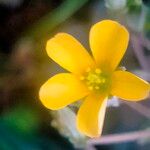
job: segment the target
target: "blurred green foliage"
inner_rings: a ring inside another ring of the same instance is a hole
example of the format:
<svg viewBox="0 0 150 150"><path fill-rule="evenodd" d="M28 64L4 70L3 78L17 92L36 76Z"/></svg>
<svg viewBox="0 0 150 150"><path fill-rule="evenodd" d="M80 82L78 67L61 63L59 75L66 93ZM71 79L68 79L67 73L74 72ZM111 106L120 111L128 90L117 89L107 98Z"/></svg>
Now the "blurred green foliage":
<svg viewBox="0 0 150 150"><path fill-rule="evenodd" d="M73 150L73 148L67 141L67 139L63 139L62 137L58 136L58 133L54 130L56 132L53 132L51 137L48 136L39 131L41 123L40 120L38 113L36 110L29 106L24 106L18 105L20 106L15 106L14 108L10 109L10 112L6 112L5 114L1 116L0 121L0 150L46 150L44 149L50 150L52 149L57 150L61 150L62 148L66 150Z"/></svg>

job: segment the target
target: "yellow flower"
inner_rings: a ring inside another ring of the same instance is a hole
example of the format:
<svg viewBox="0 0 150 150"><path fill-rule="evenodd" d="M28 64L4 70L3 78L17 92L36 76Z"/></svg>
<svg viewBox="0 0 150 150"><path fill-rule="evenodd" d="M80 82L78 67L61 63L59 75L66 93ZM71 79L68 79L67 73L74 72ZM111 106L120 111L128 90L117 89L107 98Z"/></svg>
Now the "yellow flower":
<svg viewBox="0 0 150 150"><path fill-rule="evenodd" d="M85 98L77 114L77 127L80 132L90 137L97 137L101 134L104 120L107 101L108 96L113 95L126 100L133 101L138 101L143 99L147 97L149 93L150 89L150 84L147 82L129 72L121 70L116 70L117 67L125 52L126 51L129 39L129 34L127 30L121 25L114 21L108 20L104 20L97 23L91 28L90 33L90 45L93 55L93 59L81 44L75 39L70 35L65 33L61 33L57 34L54 38L50 39L47 43L46 49L49 56L51 58L57 63L71 73L61 73L54 76L47 81L41 88L39 93L40 99L45 106L50 109L55 110L60 109L80 99Z"/></svg>

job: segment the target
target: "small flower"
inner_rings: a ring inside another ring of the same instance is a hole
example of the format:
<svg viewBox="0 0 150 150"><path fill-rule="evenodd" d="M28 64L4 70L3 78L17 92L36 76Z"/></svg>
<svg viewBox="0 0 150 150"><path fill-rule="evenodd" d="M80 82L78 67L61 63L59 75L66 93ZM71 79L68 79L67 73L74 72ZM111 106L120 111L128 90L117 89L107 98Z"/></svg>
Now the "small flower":
<svg viewBox="0 0 150 150"><path fill-rule="evenodd" d="M90 45L93 55L93 59L81 44L75 39L70 35L65 33L61 33L57 34L54 38L50 39L47 43L46 49L49 56L51 58L57 63L71 73L61 73L54 76L47 81L41 88L39 93L40 99L45 106L50 109L55 110L60 109L80 99L85 98L77 114L77 127L80 132L90 137L97 137L101 135L104 120L108 97L113 95L126 100L133 101L138 101L144 99L148 96L150 89L149 83L134 75L133 74L123 70L116 70L117 67L125 52L126 51L129 39L129 34L127 30L121 25L114 21L108 20L104 20L97 23L91 28L90 35Z"/></svg>

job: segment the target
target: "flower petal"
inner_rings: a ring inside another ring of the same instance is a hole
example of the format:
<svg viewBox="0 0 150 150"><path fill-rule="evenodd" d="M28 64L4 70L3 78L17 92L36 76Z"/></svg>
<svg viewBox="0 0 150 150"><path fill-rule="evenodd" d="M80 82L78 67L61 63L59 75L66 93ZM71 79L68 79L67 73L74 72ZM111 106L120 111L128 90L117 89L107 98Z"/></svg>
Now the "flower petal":
<svg viewBox="0 0 150 150"><path fill-rule="evenodd" d="M79 99L82 98L88 94L88 89L76 78L77 77L69 73L61 73L59 74L58 74L49 79L41 88L39 94L40 99L45 106L50 109L52 109L54 110L62 108L69 104L74 102Z"/></svg>
<svg viewBox="0 0 150 150"><path fill-rule="evenodd" d="M100 135L102 131L103 125L105 114L106 107L107 103L107 97L105 96L101 96L91 95L87 97L81 106L78 112L77 117L77 127L80 132L90 137L96 137L100 136Z"/></svg>
<svg viewBox="0 0 150 150"><path fill-rule="evenodd" d="M113 73L112 80L112 85L111 94L119 97L126 100L136 101L144 99L148 96L150 89L150 84L142 79L138 77L133 74L126 71L116 71Z"/></svg>
<svg viewBox="0 0 150 150"><path fill-rule="evenodd" d="M70 35L65 33L58 33L54 38L50 39L47 43L46 49L49 56L51 58L57 63L64 68L71 72L76 73L82 73L88 68L93 66L93 61L91 57L82 45L74 38Z"/></svg>
<svg viewBox="0 0 150 150"><path fill-rule="evenodd" d="M97 64L102 70L111 71L115 70L115 69L119 63L123 56L127 48L129 38L129 34L127 30L121 25L118 23L114 21L109 20L105 20L95 24L91 29L90 34L90 46L94 57L97 63Z"/></svg>

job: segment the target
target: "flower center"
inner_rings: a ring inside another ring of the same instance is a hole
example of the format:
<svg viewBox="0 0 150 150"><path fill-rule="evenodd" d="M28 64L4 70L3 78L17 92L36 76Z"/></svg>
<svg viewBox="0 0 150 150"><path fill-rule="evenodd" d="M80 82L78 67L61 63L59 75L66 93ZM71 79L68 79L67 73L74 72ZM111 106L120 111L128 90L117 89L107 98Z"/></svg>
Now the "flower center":
<svg viewBox="0 0 150 150"><path fill-rule="evenodd" d="M110 85L110 75L107 75L109 74L103 72L98 68L94 69L96 70L92 70L88 69L86 75L81 77L81 80L84 80L89 89L89 90L98 92L107 91L109 89Z"/></svg>

